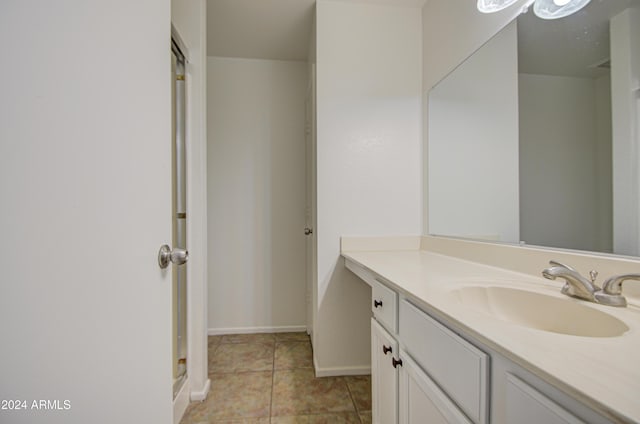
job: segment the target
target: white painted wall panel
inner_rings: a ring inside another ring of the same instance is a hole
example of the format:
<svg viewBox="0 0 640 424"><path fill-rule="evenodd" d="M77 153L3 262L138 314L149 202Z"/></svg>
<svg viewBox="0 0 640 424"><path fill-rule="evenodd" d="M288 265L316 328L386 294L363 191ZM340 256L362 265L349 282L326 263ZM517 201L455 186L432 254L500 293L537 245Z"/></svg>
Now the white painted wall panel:
<svg viewBox="0 0 640 424"><path fill-rule="evenodd" d="M345 370L367 372L370 365L369 345L370 289L345 268L340 258L340 235L408 235L421 233L421 21L419 9L321 0L317 4L317 226L318 258L317 317L314 331L316 371L321 374L341 373Z"/></svg>
<svg viewBox="0 0 640 424"><path fill-rule="evenodd" d="M274 328L301 327L305 326L305 237L303 233L305 216L305 99L307 83L307 65L303 62L294 62L208 57L208 241L208 263L209 281L208 324L210 332L251 331Z"/></svg>

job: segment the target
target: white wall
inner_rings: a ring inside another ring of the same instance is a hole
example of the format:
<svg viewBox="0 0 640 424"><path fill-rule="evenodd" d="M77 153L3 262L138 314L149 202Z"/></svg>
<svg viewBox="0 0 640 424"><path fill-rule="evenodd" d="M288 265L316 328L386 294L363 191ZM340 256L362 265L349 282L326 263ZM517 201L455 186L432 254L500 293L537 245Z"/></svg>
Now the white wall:
<svg viewBox="0 0 640 424"><path fill-rule="evenodd" d="M210 333L273 330L303 330L305 326L305 238L303 231L305 224L305 99L307 84L307 66L305 62L294 62L208 57L208 103L208 270L209 274L208 323Z"/></svg>
<svg viewBox="0 0 640 424"><path fill-rule="evenodd" d="M340 235L415 235L421 232L421 20L419 9L324 0L319 0L316 8L317 30L317 250L317 307L314 334L314 359L318 375L370 372L370 289L346 268L340 258Z"/></svg>
<svg viewBox="0 0 640 424"><path fill-rule="evenodd" d="M607 229L606 223L600 224L600 190L612 181L603 173L604 182L600 185L598 167L602 159L596 155L599 149L606 150L606 136L601 144L598 140L599 133L606 134L606 130L598 131L598 123L607 117L598 118L596 79L527 74L521 74L519 80L520 102L520 148L522 240L529 244L559 247L593 251L600 250L601 242L607 241L599 231ZM610 220L607 227L612 228Z"/></svg>
<svg viewBox="0 0 640 424"><path fill-rule="evenodd" d="M520 240L519 216L518 121L517 24L513 22L466 60L429 92L428 153L429 233L515 242Z"/></svg>
<svg viewBox="0 0 640 424"><path fill-rule="evenodd" d="M186 65L187 101L187 138L186 145L188 169L187 182L188 196L187 203L187 248L189 252L189 260L187 264L188 286L188 369L189 383L192 400L200 400L205 396L208 388L207 349L207 261L206 168L206 131L207 127L206 68L207 64L206 47L206 0L172 0L172 22L188 49L188 61Z"/></svg>

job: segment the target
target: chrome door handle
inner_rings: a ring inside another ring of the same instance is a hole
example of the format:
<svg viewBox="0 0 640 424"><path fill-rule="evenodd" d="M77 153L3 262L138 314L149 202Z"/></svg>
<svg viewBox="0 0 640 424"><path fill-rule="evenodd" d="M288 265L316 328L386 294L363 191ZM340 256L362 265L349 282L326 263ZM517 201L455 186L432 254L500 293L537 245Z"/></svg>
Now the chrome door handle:
<svg viewBox="0 0 640 424"><path fill-rule="evenodd" d="M311 228L307 227L304 230L304 234L307 235L313 234L313 230Z"/></svg>
<svg viewBox="0 0 640 424"><path fill-rule="evenodd" d="M158 263L161 269L167 268L170 262L177 265L181 265L187 262L189 254L187 250L178 248L172 249L167 244L161 246L158 256Z"/></svg>

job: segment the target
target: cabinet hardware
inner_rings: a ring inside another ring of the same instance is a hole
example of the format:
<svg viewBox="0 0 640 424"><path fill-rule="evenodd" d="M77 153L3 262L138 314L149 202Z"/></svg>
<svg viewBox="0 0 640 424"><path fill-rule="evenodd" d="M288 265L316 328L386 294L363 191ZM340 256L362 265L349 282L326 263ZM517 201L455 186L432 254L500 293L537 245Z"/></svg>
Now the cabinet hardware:
<svg viewBox="0 0 640 424"><path fill-rule="evenodd" d="M403 360L399 359L392 358L392 364L394 368L397 368L398 365L401 366L403 365L402 361Z"/></svg>
<svg viewBox="0 0 640 424"><path fill-rule="evenodd" d="M383 346L383 352L385 355L390 352L393 352L392 347L388 347L384 345Z"/></svg>
<svg viewBox="0 0 640 424"><path fill-rule="evenodd" d="M382 307L383 303L382 301L374 300L374 306L375 308Z"/></svg>

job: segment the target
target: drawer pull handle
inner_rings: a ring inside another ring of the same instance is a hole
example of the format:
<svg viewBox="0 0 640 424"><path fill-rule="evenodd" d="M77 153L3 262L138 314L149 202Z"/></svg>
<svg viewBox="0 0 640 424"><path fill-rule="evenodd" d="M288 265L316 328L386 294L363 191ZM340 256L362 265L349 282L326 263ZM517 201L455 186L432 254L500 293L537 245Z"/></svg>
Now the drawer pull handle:
<svg viewBox="0 0 640 424"><path fill-rule="evenodd" d="M403 365L402 361L403 360L399 359L392 358L392 364L394 368L397 368L398 365L401 366Z"/></svg>
<svg viewBox="0 0 640 424"><path fill-rule="evenodd" d="M382 307L383 303L383 302L378 300L374 300L374 306L375 308Z"/></svg>
<svg viewBox="0 0 640 424"><path fill-rule="evenodd" d="M392 352L392 347L388 347L384 345L383 344L383 349L382 349L384 354L387 355L387 353Z"/></svg>

